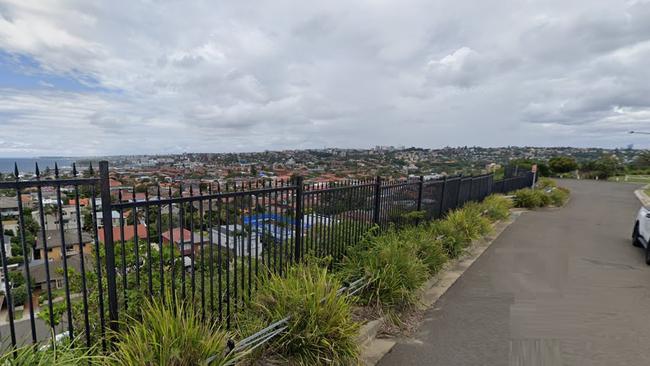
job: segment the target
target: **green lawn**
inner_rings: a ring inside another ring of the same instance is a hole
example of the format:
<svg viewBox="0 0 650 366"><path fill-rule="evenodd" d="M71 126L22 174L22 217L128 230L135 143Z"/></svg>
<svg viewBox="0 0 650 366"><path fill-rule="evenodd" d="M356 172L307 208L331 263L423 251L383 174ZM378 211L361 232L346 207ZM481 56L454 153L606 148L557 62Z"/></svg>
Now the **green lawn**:
<svg viewBox="0 0 650 366"><path fill-rule="evenodd" d="M625 176L617 176L608 178L609 181L627 183L646 183L650 184L650 175L629 175Z"/></svg>

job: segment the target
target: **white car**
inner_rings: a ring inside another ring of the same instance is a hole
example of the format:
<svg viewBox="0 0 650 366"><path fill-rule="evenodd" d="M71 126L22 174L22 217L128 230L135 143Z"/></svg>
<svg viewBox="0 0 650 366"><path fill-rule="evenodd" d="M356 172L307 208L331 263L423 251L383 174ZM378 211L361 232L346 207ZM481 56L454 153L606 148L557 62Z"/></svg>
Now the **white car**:
<svg viewBox="0 0 650 366"><path fill-rule="evenodd" d="M643 206L638 212L632 236L634 246L645 248L645 258L646 264L650 265L650 244L649 246L650 238L650 211Z"/></svg>

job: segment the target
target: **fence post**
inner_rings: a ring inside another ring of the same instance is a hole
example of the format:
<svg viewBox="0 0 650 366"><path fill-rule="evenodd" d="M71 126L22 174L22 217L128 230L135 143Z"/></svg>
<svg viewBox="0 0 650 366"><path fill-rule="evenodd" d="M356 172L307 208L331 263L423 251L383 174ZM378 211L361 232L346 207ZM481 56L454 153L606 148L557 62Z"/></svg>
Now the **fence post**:
<svg viewBox="0 0 650 366"><path fill-rule="evenodd" d="M419 180L418 194L417 203L417 211L420 211L422 202L423 190L424 177L420 175Z"/></svg>
<svg viewBox="0 0 650 366"><path fill-rule="evenodd" d="M303 181L304 181L302 176L297 176L295 180L296 188L295 223L294 232L295 238L294 242L295 246L294 251L294 258L296 263L300 261L302 250L303 209Z"/></svg>
<svg viewBox="0 0 650 366"><path fill-rule="evenodd" d="M460 176L458 190L456 204L457 205L453 208L455 209L459 207L460 207L461 189L462 191L463 183L463 175L461 174Z"/></svg>
<svg viewBox="0 0 650 366"><path fill-rule="evenodd" d="M439 218L443 216L444 212L444 205L446 193L447 177L447 175L445 175L443 179L443 183L442 187L440 203Z"/></svg>
<svg viewBox="0 0 650 366"><path fill-rule="evenodd" d="M382 180L380 176L377 176L375 182L375 192L374 203L373 220L374 224L379 225L380 217L381 194L381 182Z"/></svg>
<svg viewBox="0 0 650 366"><path fill-rule="evenodd" d="M118 322L117 290L116 283L116 273L114 247L113 235L112 214L110 187L108 165L107 161L99 161L100 179L101 203L102 206L105 256L108 293L110 329L117 331L119 327Z"/></svg>

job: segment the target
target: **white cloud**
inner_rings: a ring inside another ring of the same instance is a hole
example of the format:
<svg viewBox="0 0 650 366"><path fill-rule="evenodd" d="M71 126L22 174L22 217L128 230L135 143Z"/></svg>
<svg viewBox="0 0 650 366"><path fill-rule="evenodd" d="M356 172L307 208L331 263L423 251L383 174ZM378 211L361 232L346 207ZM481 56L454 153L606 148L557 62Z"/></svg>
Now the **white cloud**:
<svg viewBox="0 0 650 366"><path fill-rule="evenodd" d="M11 54L31 57L48 73L102 87L99 91L63 91L49 81L36 90L7 88L0 91L0 128L5 140L24 141L24 154L97 153L254 150L297 147L399 145L441 146L446 145L572 144L618 146L632 142L626 130L646 127L650 72L645 62L650 54L650 2L574 1L525 2L506 0L491 2L414 0L405 2L381 1L307 3L283 0L265 3L249 2L118 1L114 2L5 0L0 3L0 49ZM0 147L0 155L9 155L16 148ZM76 141L64 146L56 141Z"/></svg>

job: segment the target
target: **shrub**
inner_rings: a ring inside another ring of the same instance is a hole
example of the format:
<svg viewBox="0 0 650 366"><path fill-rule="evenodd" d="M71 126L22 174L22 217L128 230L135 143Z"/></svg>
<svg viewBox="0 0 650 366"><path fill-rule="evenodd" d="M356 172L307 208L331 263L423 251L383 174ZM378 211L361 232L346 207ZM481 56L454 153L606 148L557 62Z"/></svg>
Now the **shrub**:
<svg viewBox="0 0 650 366"><path fill-rule="evenodd" d="M539 190L533 190L529 188L524 188L526 189L521 189L514 192L514 203L516 207L529 208L543 207L546 200L546 196L543 191Z"/></svg>
<svg viewBox="0 0 650 366"><path fill-rule="evenodd" d="M557 183L552 179L544 177L541 177L536 183L536 187L540 189L553 188L557 187Z"/></svg>
<svg viewBox="0 0 650 366"><path fill-rule="evenodd" d="M484 200L481 204L482 209L484 210L486 215L490 220L494 221L506 219L510 216L510 211L509 211L512 206L512 201L502 195L490 195L484 199Z"/></svg>
<svg viewBox="0 0 650 366"><path fill-rule="evenodd" d="M96 355L96 348L86 349L76 344L81 342L65 340L61 342L53 342L49 345L30 345L17 348L15 352L6 352L0 356L0 365L29 366L74 365L104 365L106 361L106 357Z"/></svg>
<svg viewBox="0 0 650 366"><path fill-rule="evenodd" d="M223 365L232 362L233 356L223 356L229 334L224 332L214 323L202 322L200 315L190 303L178 302L175 307L170 304L163 304L158 300L144 302L142 312L142 320L131 319L128 324L124 323L125 330L114 336L118 341L112 356L112 362L117 365L174 365L179 366L204 364L207 359L213 356L219 356L210 365Z"/></svg>
<svg viewBox="0 0 650 366"><path fill-rule="evenodd" d="M489 233L492 229L489 218L483 216L484 206L473 202L467 204L461 209L455 210L447 214L445 219L431 224L431 231L433 236L441 237L443 247L448 257L452 258L456 258L462 253L463 249L469 245L471 241L479 238Z"/></svg>
<svg viewBox="0 0 650 366"><path fill-rule="evenodd" d="M19 255L20 256L13 256L8 258L7 260L7 264L10 265L16 264L20 264L24 263L24 257Z"/></svg>
<svg viewBox="0 0 650 366"><path fill-rule="evenodd" d="M340 282L325 269L312 264L299 264L288 269L284 276L273 274L261 281L258 291L252 299L249 316L259 318L258 323L268 324L290 316L288 329L279 336L271 340L267 347L273 358L282 358L283 363L306 365L341 365L354 364L358 356L358 347L356 341L358 325L351 317L351 299L345 296L338 296L337 291L341 286Z"/></svg>
<svg viewBox="0 0 650 366"><path fill-rule="evenodd" d="M399 220L398 219L399 226L408 226L415 225L422 221L426 218L426 211L412 211L405 214L402 214Z"/></svg>
<svg viewBox="0 0 650 366"><path fill-rule="evenodd" d="M428 226L422 225L420 226L406 228L398 232L399 239L405 242L404 243L413 247L417 256L425 264L431 275L437 273L448 259L445 250L443 249L442 240L438 239L435 234L434 236Z"/></svg>
<svg viewBox="0 0 650 366"><path fill-rule="evenodd" d="M560 206L564 204L568 198L569 194L569 190L562 187L558 187L554 181L550 179L540 179L537 185L538 188L534 190L528 188L519 190L514 192L514 198L515 206L520 207L529 208L544 207L552 204L556 206Z"/></svg>
<svg viewBox="0 0 650 366"><path fill-rule="evenodd" d="M429 270L416 251L413 244L406 243L396 231L389 231L388 233L373 238L367 248L359 250L352 248L341 269L341 277L353 279L364 277L368 279L368 284L360 294L362 302L391 314L395 310L399 310L415 303L416 299L414 292L429 278Z"/></svg>
<svg viewBox="0 0 650 366"><path fill-rule="evenodd" d="M13 302L15 306L23 306L27 300L28 295L26 285L22 285L15 288L11 289L11 291Z"/></svg>
<svg viewBox="0 0 650 366"><path fill-rule="evenodd" d="M444 221L448 222L454 230L459 231L463 237L465 243L468 243L490 232L491 228L489 220L481 214L480 206L475 203L466 204L464 208L453 211L448 214Z"/></svg>
<svg viewBox="0 0 650 366"><path fill-rule="evenodd" d="M553 205L558 206L562 206L567 200L569 196L569 192L568 189L562 187L558 187L558 188L552 190L548 195L550 200Z"/></svg>

